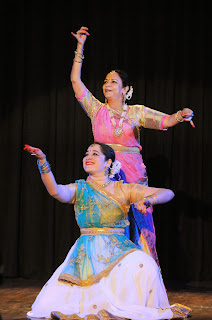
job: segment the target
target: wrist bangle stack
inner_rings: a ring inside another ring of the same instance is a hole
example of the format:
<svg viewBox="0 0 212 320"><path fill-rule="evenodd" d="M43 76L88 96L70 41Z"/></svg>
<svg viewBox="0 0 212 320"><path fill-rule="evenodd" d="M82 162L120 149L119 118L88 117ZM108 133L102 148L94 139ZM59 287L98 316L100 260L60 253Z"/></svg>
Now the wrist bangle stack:
<svg viewBox="0 0 212 320"><path fill-rule="evenodd" d="M74 51L75 55L77 55L79 58L84 59L84 55L80 53L79 54L76 50L75 53Z"/></svg>
<svg viewBox="0 0 212 320"><path fill-rule="evenodd" d="M175 115L175 117L176 121L181 122L185 121L183 120L185 119L179 120L178 115L178 113L182 112L181 111L180 109ZM181 114L181 116L182 116L182 115Z"/></svg>
<svg viewBox="0 0 212 320"><path fill-rule="evenodd" d="M47 160L45 160L45 162L41 165L39 164L39 160L38 158L37 163L40 174L45 174L50 172L51 171L51 167Z"/></svg>
<svg viewBox="0 0 212 320"><path fill-rule="evenodd" d="M156 194L152 194L151 196L146 196L148 197L143 198L145 206L148 207L152 205L156 205L158 202L158 198Z"/></svg>
<svg viewBox="0 0 212 320"><path fill-rule="evenodd" d="M152 199L151 203L152 205L156 205L158 202L158 198L156 194L153 194L149 197Z"/></svg>
<svg viewBox="0 0 212 320"><path fill-rule="evenodd" d="M74 52L75 54L75 58L76 56L82 60L79 61L74 58L73 61L80 63L82 63L83 59L84 59L84 55L76 51Z"/></svg>

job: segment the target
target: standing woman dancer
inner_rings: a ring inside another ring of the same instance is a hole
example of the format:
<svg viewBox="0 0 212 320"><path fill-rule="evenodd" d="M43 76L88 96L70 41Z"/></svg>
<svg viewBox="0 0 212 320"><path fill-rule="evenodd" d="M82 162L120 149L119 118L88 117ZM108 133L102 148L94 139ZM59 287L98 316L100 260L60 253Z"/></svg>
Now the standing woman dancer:
<svg viewBox="0 0 212 320"><path fill-rule="evenodd" d="M177 113L170 115L151 109L142 105L128 105L124 102L132 97L133 89L129 84L128 77L124 71L118 70L113 70L107 74L102 87L105 98L105 104L98 101L86 87L81 79L81 70L84 57L83 52L85 41L89 35L87 27L82 27L77 32L72 34L77 40L77 45L71 73L71 81L75 95L81 105L91 120L94 138L94 141L98 141L110 145L115 151L117 160L121 163L127 183L139 183L145 185L149 184L141 153L142 148L140 142L139 127L142 127L159 130L165 130L176 125L181 122L188 121L194 127L192 120L193 115L193 111L187 108L178 111ZM142 250L152 256L159 265L156 249L156 238L151 206L144 215L133 204L129 213L129 219L131 227L129 236L134 243L140 246Z"/></svg>

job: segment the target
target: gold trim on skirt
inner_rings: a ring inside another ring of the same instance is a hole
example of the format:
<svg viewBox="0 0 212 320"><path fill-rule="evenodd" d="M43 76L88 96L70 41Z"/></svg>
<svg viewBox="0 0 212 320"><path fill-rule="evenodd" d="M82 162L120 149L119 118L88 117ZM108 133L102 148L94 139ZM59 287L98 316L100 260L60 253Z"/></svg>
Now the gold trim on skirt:
<svg viewBox="0 0 212 320"><path fill-rule="evenodd" d="M80 229L81 233L81 235L85 235L100 234L124 234L125 230L124 228L106 228L108 227L100 228L95 227L93 228L82 228Z"/></svg>
<svg viewBox="0 0 212 320"><path fill-rule="evenodd" d="M89 286L97 283L104 277L108 276L112 269L124 258L129 254L137 250L142 251L138 248L133 248L131 249L120 256L114 261L111 264L108 268L100 272L99 274L91 276L86 280L82 280L72 275L63 273L59 275L58 281L59 281L72 286L74 285L81 286Z"/></svg>

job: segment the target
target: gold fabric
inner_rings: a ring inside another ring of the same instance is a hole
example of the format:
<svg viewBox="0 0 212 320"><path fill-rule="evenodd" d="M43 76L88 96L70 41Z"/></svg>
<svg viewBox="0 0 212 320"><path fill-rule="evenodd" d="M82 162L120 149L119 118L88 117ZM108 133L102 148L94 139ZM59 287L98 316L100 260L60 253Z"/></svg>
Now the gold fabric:
<svg viewBox="0 0 212 320"><path fill-rule="evenodd" d="M98 282L111 271L118 262L131 252L140 249L124 235L124 231L129 222L126 217L131 203L136 201L137 199L141 200L146 187L138 184L127 184L122 181L115 181L112 194L105 188L91 180L86 181L82 179L77 182L77 192L75 204L75 211L76 219L82 234L76 242L69 259L63 269L58 279L60 281L80 286L88 286Z"/></svg>
<svg viewBox="0 0 212 320"><path fill-rule="evenodd" d="M123 234L125 233L125 229L117 228L82 228L80 229L81 235L86 235L84 234L88 235L103 234Z"/></svg>
<svg viewBox="0 0 212 320"><path fill-rule="evenodd" d="M128 147L118 144L106 144L113 148L114 151L120 153L118 152L125 153L131 153L140 154L140 149L137 147Z"/></svg>
<svg viewBox="0 0 212 320"><path fill-rule="evenodd" d="M77 320L115 320L125 320L125 318L115 316L110 313L106 310L101 310L97 313L99 314L91 314L87 315L83 318L76 314L70 315L66 315L60 312L54 311L51 313L51 317L52 319ZM95 306L92 307L95 309Z"/></svg>

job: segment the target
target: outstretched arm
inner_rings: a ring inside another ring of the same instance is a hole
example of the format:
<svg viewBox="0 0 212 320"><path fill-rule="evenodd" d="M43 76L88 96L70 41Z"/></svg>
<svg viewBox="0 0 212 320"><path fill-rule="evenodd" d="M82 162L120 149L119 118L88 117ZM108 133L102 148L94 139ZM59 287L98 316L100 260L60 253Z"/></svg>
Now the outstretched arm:
<svg viewBox="0 0 212 320"><path fill-rule="evenodd" d="M134 203L135 207L142 211L145 215L146 213L146 209L150 206L151 206L168 202L173 199L174 196L174 192L172 190L163 188L146 187L142 185L138 184L132 184L132 186L130 198L130 203Z"/></svg>
<svg viewBox="0 0 212 320"><path fill-rule="evenodd" d="M195 126L192 120L193 116L193 112L192 110L188 108L184 108L183 110L178 111L178 112L171 115L169 115L164 119L163 126L164 129L175 126L181 122L185 121L189 121L192 127L196 127Z"/></svg>
<svg viewBox="0 0 212 320"><path fill-rule="evenodd" d="M149 205L161 204L164 203L168 202L173 199L174 195L174 193L172 190L163 188L159 188L147 187L144 192L144 198L149 201Z"/></svg>
<svg viewBox="0 0 212 320"><path fill-rule="evenodd" d="M55 178L50 168L50 166L46 159L46 155L40 149L27 145L25 145L24 150L28 151L30 154L36 156L38 160L38 166L40 171L41 177L42 180L49 194L54 198L61 202L65 203L70 202L74 199L76 191L76 187L71 188L65 185L61 185L56 183Z"/></svg>
<svg viewBox="0 0 212 320"><path fill-rule="evenodd" d="M79 98L83 93L85 89L85 86L81 80L81 72L82 64L84 57L83 52L84 48L84 44L87 38L88 35L89 37L88 28L86 27L82 27L78 30L76 34L72 32L71 34L77 39L77 48L75 52L75 56L73 60L73 64L70 77L72 84L73 89L77 98Z"/></svg>

